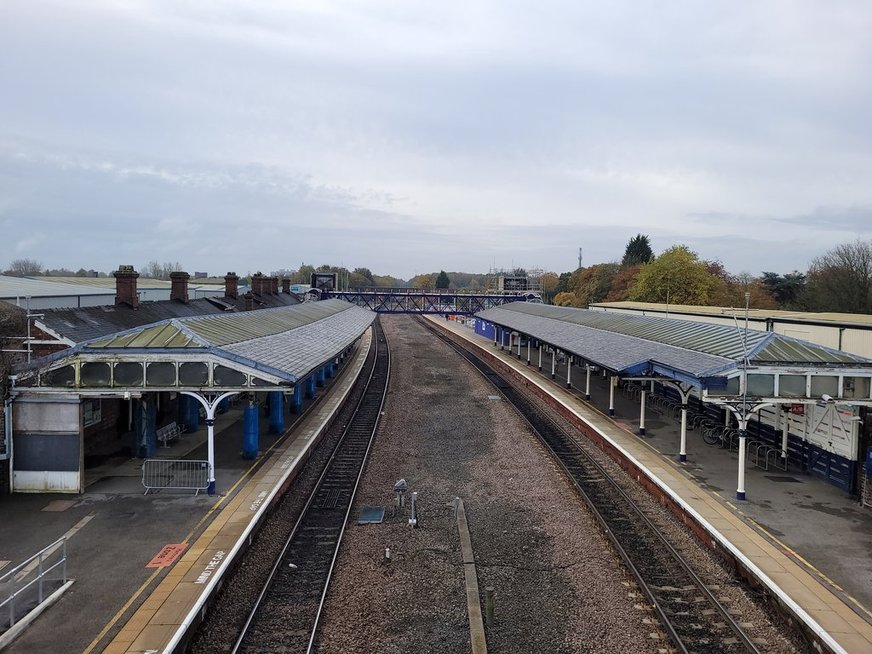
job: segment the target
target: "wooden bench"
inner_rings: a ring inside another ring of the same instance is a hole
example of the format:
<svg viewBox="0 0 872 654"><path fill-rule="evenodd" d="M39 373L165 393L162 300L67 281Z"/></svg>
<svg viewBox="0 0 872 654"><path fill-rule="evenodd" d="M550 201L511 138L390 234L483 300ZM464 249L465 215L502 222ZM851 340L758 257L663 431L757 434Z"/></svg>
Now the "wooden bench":
<svg viewBox="0 0 872 654"><path fill-rule="evenodd" d="M162 443L162 447L169 447L169 443L180 439L182 434L182 430L175 421L174 421L162 427L157 430L157 440Z"/></svg>

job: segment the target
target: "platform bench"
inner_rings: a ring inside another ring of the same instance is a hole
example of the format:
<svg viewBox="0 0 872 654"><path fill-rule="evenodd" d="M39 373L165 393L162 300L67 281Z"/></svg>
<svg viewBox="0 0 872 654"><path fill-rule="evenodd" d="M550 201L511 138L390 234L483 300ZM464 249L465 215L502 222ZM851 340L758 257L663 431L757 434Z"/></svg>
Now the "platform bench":
<svg viewBox="0 0 872 654"><path fill-rule="evenodd" d="M169 447L169 443L180 439L182 434L182 430L175 421L174 421L162 427L157 430L157 440L162 443L162 447Z"/></svg>

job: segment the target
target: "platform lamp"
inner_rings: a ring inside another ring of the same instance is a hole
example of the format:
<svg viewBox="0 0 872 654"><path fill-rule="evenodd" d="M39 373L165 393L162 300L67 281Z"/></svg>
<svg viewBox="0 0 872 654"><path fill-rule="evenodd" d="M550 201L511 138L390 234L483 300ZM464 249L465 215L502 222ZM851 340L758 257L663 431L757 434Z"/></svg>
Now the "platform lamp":
<svg viewBox="0 0 872 654"><path fill-rule="evenodd" d="M746 292L744 296L745 300L745 323L742 342L743 346L742 375L742 402L736 407L727 405L736 417L738 422L739 451L738 478L736 500L746 500L745 483L745 466L747 427L750 416L767 406L771 406L772 402L765 402L754 405L749 405L747 399L747 392L749 357L747 340L748 328L748 318L750 293Z"/></svg>
<svg viewBox="0 0 872 654"><path fill-rule="evenodd" d="M745 462L747 427L749 416L747 400L747 370L749 363L747 341L748 317L750 293L746 292L744 296L745 302L745 322L742 341L743 349L742 372L742 402L740 408L740 412L736 412L739 427L738 431L739 445L738 478L736 496L737 500L746 500L745 483Z"/></svg>

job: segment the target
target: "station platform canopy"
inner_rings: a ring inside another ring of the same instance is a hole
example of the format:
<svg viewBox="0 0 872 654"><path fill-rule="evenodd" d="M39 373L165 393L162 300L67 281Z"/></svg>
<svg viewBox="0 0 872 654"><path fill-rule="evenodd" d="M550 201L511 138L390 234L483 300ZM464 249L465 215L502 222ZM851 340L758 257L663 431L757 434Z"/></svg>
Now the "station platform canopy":
<svg viewBox="0 0 872 654"><path fill-rule="evenodd" d="M743 329L740 320L733 326L667 318L604 312L540 304L515 303L476 313L476 317L506 330L515 331L567 353L588 364L624 377L657 377L691 385L709 397L745 397L774 403L819 401L822 396L862 405L872 402L872 360L779 334ZM743 388L743 379L746 374L748 387Z"/></svg>
<svg viewBox="0 0 872 654"><path fill-rule="evenodd" d="M16 381L17 389L48 393L77 391L82 395L117 395L121 393L164 390L214 392L281 389L274 387L291 387L339 355L364 333L376 317L376 313L339 300L327 300L271 309L170 319L95 338L37 361L19 371Z"/></svg>

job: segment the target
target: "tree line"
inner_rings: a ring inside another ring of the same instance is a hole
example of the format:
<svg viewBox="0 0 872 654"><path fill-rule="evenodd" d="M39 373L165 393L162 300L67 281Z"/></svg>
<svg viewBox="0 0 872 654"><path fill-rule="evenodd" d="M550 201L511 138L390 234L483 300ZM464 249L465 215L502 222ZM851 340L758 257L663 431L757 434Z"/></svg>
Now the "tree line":
<svg viewBox="0 0 872 654"><path fill-rule="evenodd" d="M814 259L806 272L795 271L785 274L765 271L758 277L745 272L737 275L729 273L719 260L707 261L684 245L674 245L655 257L647 235L638 234L628 242L621 262L597 264L561 274L554 298L554 304L583 307L598 302L624 301L734 307L744 306L746 292L751 308L821 312L872 313L872 241L857 241L839 245Z"/></svg>
<svg viewBox="0 0 872 654"><path fill-rule="evenodd" d="M752 308L821 312L872 313L872 241L857 240L839 245L815 258L805 272L795 271L784 274L766 271L757 277L749 273L731 274L719 260L704 260L685 245L674 245L655 256L648 235L638 234L629 239L620 261L597 264L562 273L546 272L539 279L544 301L565 306L583 307L602 301L624 301L734 307L744 306L746 292ZM486 291L491 280L488 274L440 271L418 275L407 281L390 275L377 275L364 266L352 269L326 264L317 266L303 263L297 268L272 271L272 275L289 277L294 284L309 284L312 272L335 272L341 288L412 288ZM48 275L88 277L109 274L92 270L45 269L40 262L30 259L17 259L2 273L23 276ZM139 269L143 277L168 279L171 272L184 269L179 262L151 262ZM521 268L513 273L525 274Z"/></svg>

